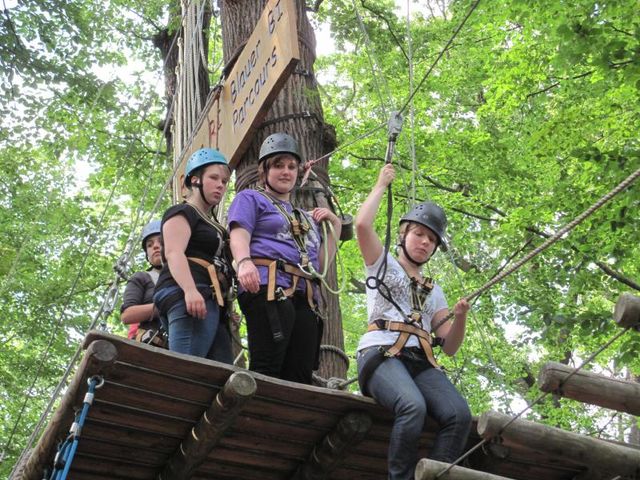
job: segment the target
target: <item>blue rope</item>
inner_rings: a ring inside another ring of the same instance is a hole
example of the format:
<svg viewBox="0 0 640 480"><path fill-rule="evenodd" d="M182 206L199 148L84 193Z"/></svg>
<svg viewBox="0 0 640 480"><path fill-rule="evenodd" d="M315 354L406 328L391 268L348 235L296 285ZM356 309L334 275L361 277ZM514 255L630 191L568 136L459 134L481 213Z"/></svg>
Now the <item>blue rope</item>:
<svg viewBox="0 0 640 480"><path fill-rule="evenodd" d="M65 480L69 472L77 447L85 421L94 398L95 390L101 388L104 383L104 379L100 376L93 376L87 380L88 386L88 390L84 397L82 409L71 427L67 438L60 446L54 460L54 469L48 480Z"/></svg>

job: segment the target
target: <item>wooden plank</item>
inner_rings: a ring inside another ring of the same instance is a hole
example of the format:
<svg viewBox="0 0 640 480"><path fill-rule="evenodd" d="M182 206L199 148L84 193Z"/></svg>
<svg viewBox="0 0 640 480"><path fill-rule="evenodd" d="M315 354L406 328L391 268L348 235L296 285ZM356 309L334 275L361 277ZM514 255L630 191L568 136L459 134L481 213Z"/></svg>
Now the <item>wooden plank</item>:
<svg viewBox="0 0 640 480"><path fill-rule="evenodd" d="M136 365L124 362L116 362L116 367L110 376L110 380L132 387L167 395L173 395L179 398L185 398L191 401L209 405L211 400L220 389L223 382L219 384L208 382L203 382L174 375L170 372L163 371L148 367L143 364ZM231 375L231 371L226 375Z"/></svg>
<svg viewBox="0 0 640 480"><path fill-rule="evenodd" d="M107 423L112 422L119 425L127 425L131 428L163 435L172 436L184 437L195 423L195 420L177 418L159 414L155 412L140 411L139 409L132 409L125 406L109 403L104 403L96 399L89 413L88 418L95 419Z"/></svg>
<svg viewBox="0 0 640 480"><path fill-rule="evenodd" d="M512 419L508 416L497 412L485 412L480 418L478 424L478 432L484 439L500 438L505 446L518 445L543 452L549 457L560 459L566 458L583 465L593 472L606 472L611 478L617 475L634 477L640 475L640 450L625 447L605 441L520 419L514 421L504 428Z"/></svg>
<svg viewBox="0 0 640 480"><path fill-rule="evenodd" d="M574 369L566 365L555 362L547 362L540 371L538 381L540 389L545 392L552 392L582 402L600 406L631 414L636 416L640 415L640 384L619 379L608 377L583 370L573 373Z"/></svg>
<svg viewBox="0 0 640 480"><path fill-rule="evenodd" d="M288 478L281 473L268 468L261 469L257 468L250 470L241 465L220 464L213 470L197 470L191 480L238 480L242 479L271 480L285 480Z"/></svg>
<svg viewBox="0 0 640 480"><path fill-rule="evenodd" d="M69 479L75 479L76 471L79 477L81 472L106 479L117 478L124 478L134 480L149 480L155 478L155 473L153 468L146 467L134 462L128 461L134 453L132 452L130 456L119 459L108 459L108 461L103 461L100 456L94 455L79 454L75 456L70 471Z"/></svg>
<svg viewBox="0 0 640 480"><path fill-rule="evenodd" d="M78 444L77 452L81 454L92 455L96 452L100 452L100 457L108 459L120 459L131 458L136 464L152 468L159 468L165 463L171 452L158 451L150 448L140 449L131 449L129 445L116 444L109 442L102 438L91 438L83 435Z"/></svg>
<svg viewBox="0 0 640 480"><path fill-rule="evenodd" d="M221 441L220 446L224 448L239 450L245 450L250 452L259 453L266 456L281 454L292 457L300 458L304 458L308 453L313 444L309 442L301 442L290 436L283 438L278 441L274 441L273 437L267 437L258 431L251 431L239 432L235 428Z"/></svg>
<svg viewBox="0 0 640 480"><path fill-rule="evenodd" d="M53 415L42 436L34 448L23 470L14 475L15 480L40 480L43 476L43 469L52 462L57 444L65 438L74 420L74 408L80 405L87 389L87 379L94 375L105 375L114 363L117 357L117 350L113 344L105 340L97 339L97 341L88 343L86 352L78 367L78 373L72 379L62 399L58 408Z"/></svg>
<svg viewBox="0 0 640 480"><path fill-rule="evenodd" d="M510 480L506 477L500 476L474 470L458 466L451 467L450 464L428 459L421 459L417 465L415 475L415 480L435 480L438 478L454 480ZM444 470L448 472L443 474Z"/></svg>
<svg viewBox="0 0 640 480"><path fill-rule="evenodd" d="M296 469L297 465L304 460L304 457L300 458L292 457L288 455L277 454L268 456L261 453L257 453L246 450L236 450L224 448L215 448L201 466L201 468L196 469L200 472L207 471L213 472L221 465L234 465L246 467L249 471L255 468L262 469L270 469L274 471L278 471L282 474L289 474Z"/></svg>
<svg viewBox="0 0 640 480"><path fill-rule="evenodd" d="M183 396L182 398L159 393L134 389L122 384L110 382L106 382L100 393L100 401L126 405L132 408L136 408L142 411L155 412L159 412L168 415L192 419L198 419L202 413L207 408L207 404L193 401Z"/></svg>

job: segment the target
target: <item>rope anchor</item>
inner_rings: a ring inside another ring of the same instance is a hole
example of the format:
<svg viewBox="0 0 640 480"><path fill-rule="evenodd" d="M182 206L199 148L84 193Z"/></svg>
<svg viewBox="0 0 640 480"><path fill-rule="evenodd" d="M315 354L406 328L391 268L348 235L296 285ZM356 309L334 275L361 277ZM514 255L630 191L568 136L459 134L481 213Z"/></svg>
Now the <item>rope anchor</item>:
<svg viewBox="0 0 640 480"><path fill-rule="evenodd" d="M95 375L87 379L88 390L83 400L83 405L81 410L69 430L69 434L65 440L60 446L54 460L54 469L48 480L65 480L69 472L77 447L81 434L89 409L93 403L95 391L103 386L105 382L104 377L99 375Z"/></svg>

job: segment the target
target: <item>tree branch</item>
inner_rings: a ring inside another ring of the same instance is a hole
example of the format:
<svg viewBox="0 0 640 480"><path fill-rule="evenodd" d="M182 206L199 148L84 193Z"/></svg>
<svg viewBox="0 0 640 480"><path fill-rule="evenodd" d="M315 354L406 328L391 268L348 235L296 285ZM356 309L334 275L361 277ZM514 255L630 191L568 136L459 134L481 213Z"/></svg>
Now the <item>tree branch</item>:
<svg viewBox="0 0 640 480"><path fill-rule="evenodd" d="M386 24L389 32L397 46L399 47L408 63L410 61L408 56L403 47L399 39L395 33L393 27L391 23L387 17L381 13L377 11L372 7L368 6L365 2L365 0L361 0L362 7L369 11L371 13Z"/></svg>

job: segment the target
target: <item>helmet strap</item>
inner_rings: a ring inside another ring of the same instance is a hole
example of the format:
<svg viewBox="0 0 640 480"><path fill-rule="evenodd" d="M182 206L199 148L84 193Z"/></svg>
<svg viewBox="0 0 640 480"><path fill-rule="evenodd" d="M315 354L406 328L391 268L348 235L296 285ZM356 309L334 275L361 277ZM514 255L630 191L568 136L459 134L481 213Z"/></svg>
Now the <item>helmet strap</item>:
<svg viewBox="0 0 640 480"><path fill-rule="evenodd" d="M190 185L197 187L198 190L201 198L207 206L209 203L206 197L203 189L203 185L202 174L200 174L195 176L198 178L198 182L196 183L191 182L193 183ZM212 207L209 208L213 208L213 205Z"/></svg>

